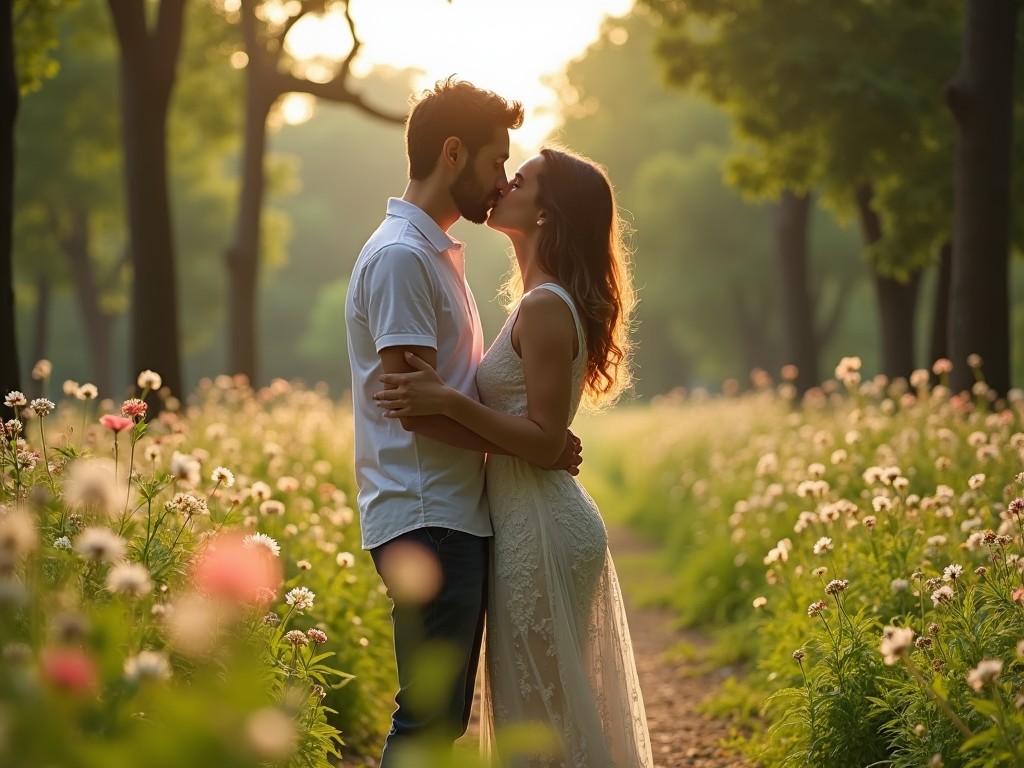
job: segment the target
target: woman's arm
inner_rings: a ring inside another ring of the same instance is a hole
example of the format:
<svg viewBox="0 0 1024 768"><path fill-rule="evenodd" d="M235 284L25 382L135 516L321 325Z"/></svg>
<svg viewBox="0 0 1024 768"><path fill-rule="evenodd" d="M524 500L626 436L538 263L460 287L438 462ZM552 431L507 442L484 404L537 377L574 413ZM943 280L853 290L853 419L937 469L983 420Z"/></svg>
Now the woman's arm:
<svg viewBox="0 0 1024 768"><path fill-rule="evenodd" d="M485 453L505 453L500 448L464 426L445 416L436 413L432 415L406 416L399 417L403 429L460 448ZM410 372L416 369L411 366L409 359L419 359L432 368L436 367L437 352L434 348L417 346L399 346L382 349L380 355L385 374Z"/></svg>
<svg viewBox="0 0 1024 768"><path fill-rule="evenodd" d="M451 418L502 449L540 466L551 467L563 453L566 446L566 430L571 399L573 349L576 336L575 324L569 309L563 300L549 291L541 290L525 295L521 303L516 324L527 391L527 417L517 417L495 411L453 389L443 385L429 366L414 356L406 356L410 363L420 373L402 374L385 374L380 380L393 388L374 394L390 418L403 418L430 413L440 413Z"/></svg>

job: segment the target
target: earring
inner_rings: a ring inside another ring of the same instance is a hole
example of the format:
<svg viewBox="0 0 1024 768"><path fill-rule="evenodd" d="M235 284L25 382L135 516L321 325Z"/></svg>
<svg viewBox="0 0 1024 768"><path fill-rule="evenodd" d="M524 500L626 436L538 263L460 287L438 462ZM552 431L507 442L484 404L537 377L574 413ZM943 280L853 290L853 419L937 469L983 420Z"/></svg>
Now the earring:
<svg viewBox="0 0 1024 768"><path fill-rule="evenodd" d="M538 227L543 226L544 222L544 219L538 219L537 222L536 221Z"/></svg>

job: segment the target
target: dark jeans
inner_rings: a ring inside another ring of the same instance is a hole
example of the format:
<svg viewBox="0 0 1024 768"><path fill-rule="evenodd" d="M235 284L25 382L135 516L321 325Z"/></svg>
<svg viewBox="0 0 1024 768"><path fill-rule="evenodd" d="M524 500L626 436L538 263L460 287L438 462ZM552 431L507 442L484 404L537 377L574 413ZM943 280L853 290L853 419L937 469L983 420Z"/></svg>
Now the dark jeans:
<svg viewBox="0 0 1024 768"><path fill-rule="evenodd" d="M466 731L470 716L483 631L487 585L489 540L447 528L427 527L406 533L372 550L371 556L394 604L392 613L399 688L391 728L382 754L381 768L393 766L396 755L416 740L450 744ZM441 572L440 588L432 598L422 603L422 596L410 598L404 595L395 575L393 560L427 560L426 565ZM410 546L423 548L410 554Z"/></svg>

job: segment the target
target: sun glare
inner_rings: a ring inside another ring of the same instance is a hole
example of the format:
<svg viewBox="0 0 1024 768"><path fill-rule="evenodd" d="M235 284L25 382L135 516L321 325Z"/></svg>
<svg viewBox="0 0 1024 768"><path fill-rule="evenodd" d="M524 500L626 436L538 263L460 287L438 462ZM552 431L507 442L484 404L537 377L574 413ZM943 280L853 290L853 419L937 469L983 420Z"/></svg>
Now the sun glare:
<svg viewBox="0 0 1024 768"><path fill-rule="evenodd" d="M558 77L567 63L581 54L597 38L604 17L623 15L634 5L632 0L477 0L351 0L351 13L363 45L352 69L359 76L379 65L420 70L421 74L415 88L429 87L432 83L453 74L524 104L528 115L523 127L513 133L514 141L526 152L533 152L556 124L557 95L544 80ZM349 53L352 39L343 15L333 13L323 17L309 17L298 22L290 32L285 47L298 60L339 61Z"/></svg>

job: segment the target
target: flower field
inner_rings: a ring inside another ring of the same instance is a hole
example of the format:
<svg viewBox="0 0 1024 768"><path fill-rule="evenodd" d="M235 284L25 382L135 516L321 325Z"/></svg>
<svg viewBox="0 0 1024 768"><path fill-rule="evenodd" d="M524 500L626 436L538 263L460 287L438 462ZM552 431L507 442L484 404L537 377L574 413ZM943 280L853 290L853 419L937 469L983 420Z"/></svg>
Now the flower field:
<svg viewBox="0 0 1024 768"><path fill-rule="evenodd" d="M329 766L378 750L389 722L394 682L388 599L360 542L353 502L350 408L319 391L278 381L259 391L227 376L204 382L186 402L163 402L157 374L141 373L135 398L104 401L90 384L54 386L44 365L35 370L44 396L6 395L0 456L0 764L7 766ZM715 640L706 661L716 664L743 662L747 673L723 688L707 708L749 726L732 743L753 764L768 766L1024 766L1024 526L1024 402L1019 392L996 404L980 382L972 397L954 397L926 371L911 382L860 381L858 360L847 359L837 368L837 380L795 405L791 388L760 377L747 395L674 394L649 405L624 407L580 423L585 449L584 481L611 520L627 523L659 543L662 579L626 587L672 606L683 623L708 628ZM450 761L478 765L472 749Z"/></svg>
<svg viewBox="0 0 1024 768"><path fill-rule="evenodd" d="M584 428L587 480L603 508L662 544L664 582L643 586L649 597L673 605L682 623L713 628L712 663L747 661L744 680L725 686L708 710L762 723L733 744L752 762L768 766L1024 766L1024 550L1023 546L1024 432L1021 392L1010 392L1009 403L994 403L981 378L972 396L953 397L943 384L931 385L929 371L915 372L912 382L860 381L859 360L845 359L830 386L809 394L798 408L789 385L775 386L761 374L756 393L713 398L698 392L667 397L652 406L621 409Z"/></svg>
<svg viewBox="0 0 1024 768"><path fill-rule="evenodd" d="M92 385L65 382L62 397L30 399L13 392L6 397L0 469L0 764L7 766L331 765L350 751L376 752L388 727L393 683L389 604L369 557L362 552L352 499L350 410L319 393L278 382L257 392L227 377L203 383L187 404L170 401L158 416L146 415L160 385L158 374L143 372L136 397L122 402L101 401ZM49 368L41 363L35 375L49 389Z"/></svg>

